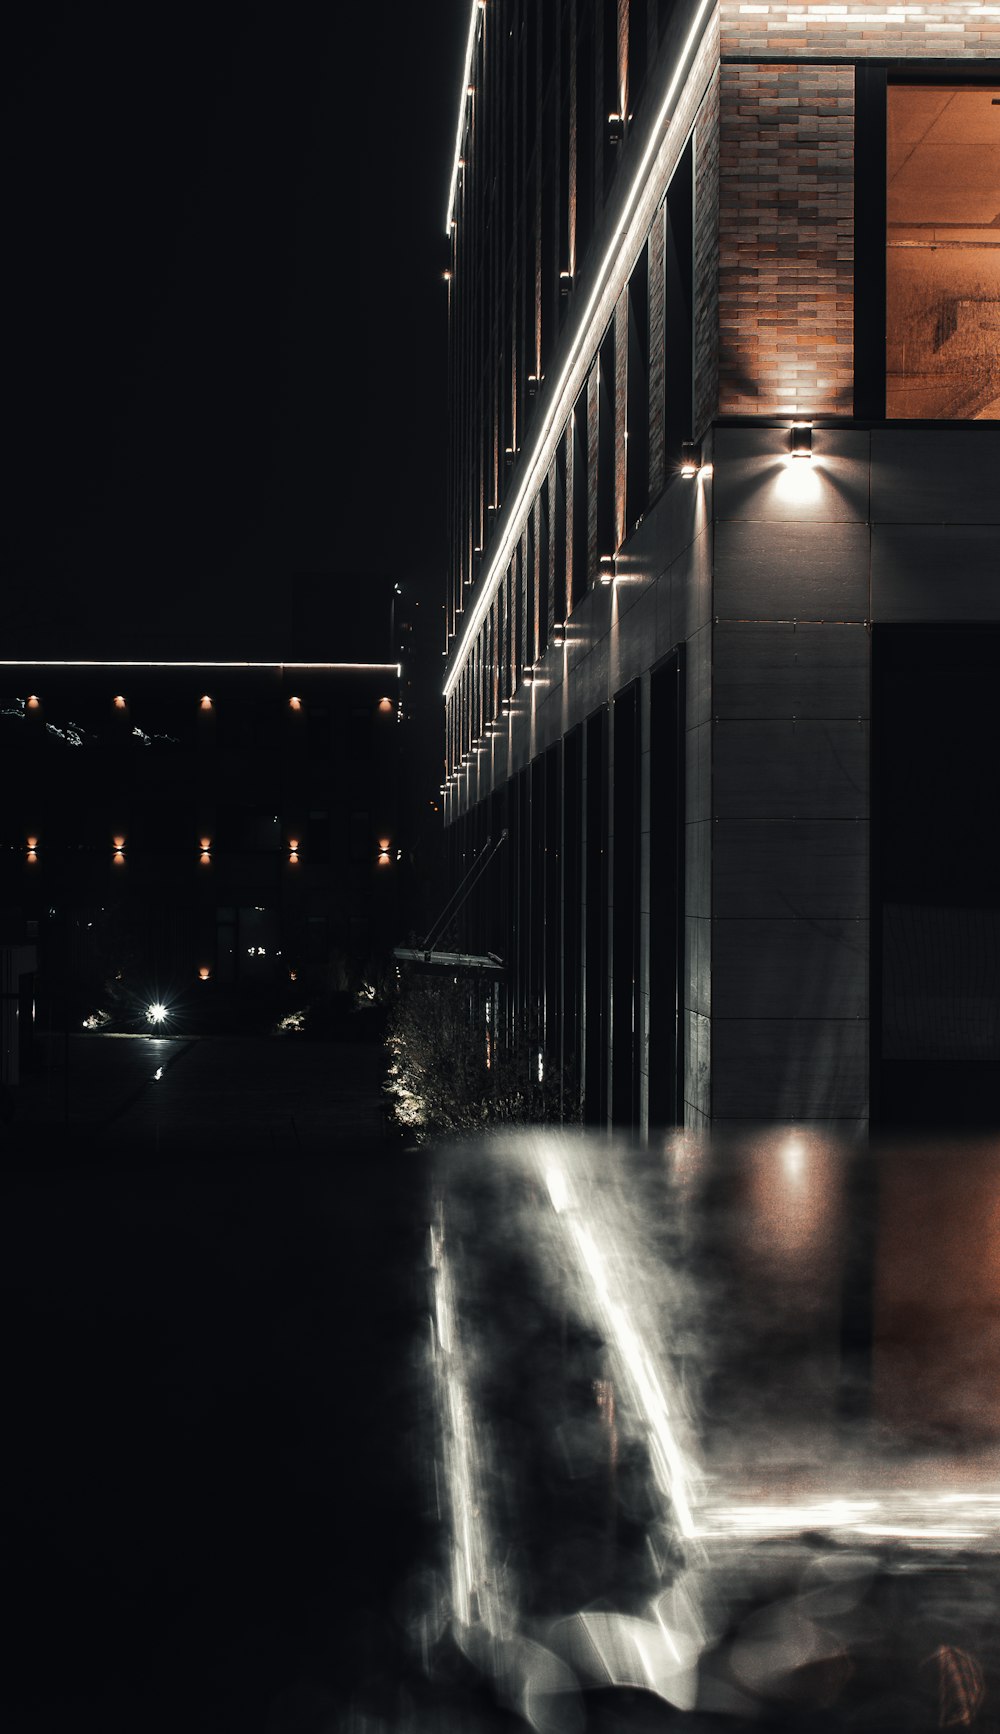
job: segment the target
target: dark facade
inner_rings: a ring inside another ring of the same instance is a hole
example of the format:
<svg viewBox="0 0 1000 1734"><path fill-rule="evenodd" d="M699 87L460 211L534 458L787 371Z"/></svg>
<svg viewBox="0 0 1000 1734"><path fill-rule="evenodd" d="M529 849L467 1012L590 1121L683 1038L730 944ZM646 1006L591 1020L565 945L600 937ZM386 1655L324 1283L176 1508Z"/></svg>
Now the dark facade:
<svg viewBox="0 0 1000 1734"><path fill-rule="evenodd" d="M445 807L456 881L489 837L509 836L465 910L464 944L505 958L500 1015L537 1033L539 1048L580 1090L587 1121L637 1130L777 1120L839 1128L995 1119L1000 1057L1000 905L990 833L999 793L991 699L1000 661L1000 248L1000 17L985 5L654 4L652 0L493 0L473 7L448 217L452 419Z"/></svg>
<svg viewBox="0 0 1000 1734"><path fill-rule="evenodd" d="M356 984L372 961L394 941L400 869L395 780L401 674L397 663L233 663L193 661L170 663L30 663L0 664L1 906L18 911L37 945L39 1011L74 1024L96 1012L109 1014L118 1026L141 1025L150 1002L163 1002L182 1026L231 1015L241 1002L302 1004Z"/></svg>

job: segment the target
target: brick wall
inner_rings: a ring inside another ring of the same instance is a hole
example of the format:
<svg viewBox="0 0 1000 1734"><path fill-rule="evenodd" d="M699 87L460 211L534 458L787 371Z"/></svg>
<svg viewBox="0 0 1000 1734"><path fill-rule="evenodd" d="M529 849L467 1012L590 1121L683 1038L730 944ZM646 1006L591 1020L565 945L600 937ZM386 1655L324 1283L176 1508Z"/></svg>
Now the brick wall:
<svg viewBox="0 0 1000 1734"><path fill-rule="evenodd" d="M695 126L694 175L695 180L694 285L694 400L693 431L698 437L715 415L719 390L719 357L718 334L719 302L719 78L715 75L702 103Z"/></svg>
<svg viewBox="0 0 1000 1734"><path fill-rule="evenodd" d="M721 70L719 204L719 411L724 414L851 414L853 405L853 202L854 68L843 66L725 66Z"/></svg>
<svg viewBox="0 0 1000 1734"><path fill-rule="evenodd" d="M721 0L722 55L767 56L811 55L857 57L872 55L893 58L988 57L1000 50L1000 16L993 7L960 0L942 4L896 4L873 6L870 0L833 4L750 3L744 0Z"/></svg>

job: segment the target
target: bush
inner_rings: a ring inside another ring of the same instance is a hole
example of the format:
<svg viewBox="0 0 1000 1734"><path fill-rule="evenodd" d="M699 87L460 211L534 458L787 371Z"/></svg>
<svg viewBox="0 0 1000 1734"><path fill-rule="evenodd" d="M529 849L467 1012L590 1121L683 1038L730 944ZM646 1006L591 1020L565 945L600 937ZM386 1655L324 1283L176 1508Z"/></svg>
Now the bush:
<svg viewBox="0 0 1000 1734"><path fill-rule="evenodd" d="M513 1040L499 1037L495 1010L496 990L478 980L411 974L402 977L386 1030L389 1064L386 1088L398 1124L422 1137L502 1126L579 1121L579 1093L529 1031L520 1032Z"/></svg>

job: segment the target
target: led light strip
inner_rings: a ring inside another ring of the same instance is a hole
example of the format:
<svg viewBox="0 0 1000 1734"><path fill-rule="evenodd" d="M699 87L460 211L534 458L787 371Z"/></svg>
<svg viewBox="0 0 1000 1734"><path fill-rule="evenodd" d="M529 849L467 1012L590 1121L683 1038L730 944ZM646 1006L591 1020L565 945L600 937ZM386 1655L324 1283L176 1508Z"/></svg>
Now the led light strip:
<svg viewBox="0 0 1000 1734"><path fill-rule="evenodd" d="M109 659L0 659L0 667L49 668L128 668L183 669L187 668L228 669L253 669L394 672L401 678L401 663L384 662L301 662L213 661Z"/></svg>
<svg viewBox="0 0 1000 1734"><path fill-rule="evenodd" d="M450 237L453 218L459 169L461 159L472 68L480 19L485 8L485 0L473 0L466 53L464 75L459 107L455 150L446 216L445 233Z"/></svg>
<svg viewBox="0 0 1000 1734"><path fill-rule="evenodd" d="M615 284L616 294L627 280L632 248L638 237L625 227L635 216L635 209L652 163L663 142L663 133L672 116L672 106L700 38L707 15L715 8L716 0L700 0L690 31L684 43L647 144L623 204L617 227L599 268L574 341L555 388L550 409L537 438L534 455L514 499L509 524L491 564L454 654L454 661L443 690L446 700L450 697L475 638L482 625L554 451L575 394L575 374L582 355L589 357L601 332L596 329L602 305L612 284L616 262L621 282Z"/></svg>

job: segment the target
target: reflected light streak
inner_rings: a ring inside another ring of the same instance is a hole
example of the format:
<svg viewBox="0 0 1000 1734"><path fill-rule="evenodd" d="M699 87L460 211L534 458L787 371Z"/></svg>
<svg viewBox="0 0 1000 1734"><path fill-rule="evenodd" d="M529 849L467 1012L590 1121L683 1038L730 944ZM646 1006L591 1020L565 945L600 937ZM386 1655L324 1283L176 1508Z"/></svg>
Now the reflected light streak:
<svg viewBox="0 0 1000 1734"><path fill-rule="evenodd" d="M504 1602L497 1590L491 1565L483 1511L483 1480L482 1445L473 1421L463 1365L463 1346L457 1322L451 1271L447 1254L441 1211L430 1232L430 1259L433 1276L435 1332L433 1352L434 1372L439 1394L439 1411L444 1422L444 1461L452 1518L451 1588L454 1617L466 1628L481 1625L494 1637L500 1637L506 1625Z"/></svg>
<svg viewBox="0 0 1000 1734"><path fill-rule="evenodd" d="M625 1389L648 1428L650 1455L659 1485L672 1504L678 1528L685 1537L693 1538L698 1532L693 1513L695 1489L700 1478L694 1449L685 1448L679 1436L684 1405L664 1364L656 1365L648 1342L649 1332L636 1327L619 1272L626 1271L635 1279L631 1248L614 1243L613 1227L606 1214L601 1231L607 1245L607 1257L598 1244L596 1224L585 1221L579 1196L571 1197L564 1169L551 1162L544 1170L544 1179L550 1198L577 1258L588 1274L596 1312L607 1333L617 1365L617 1382Z"/></svg>

